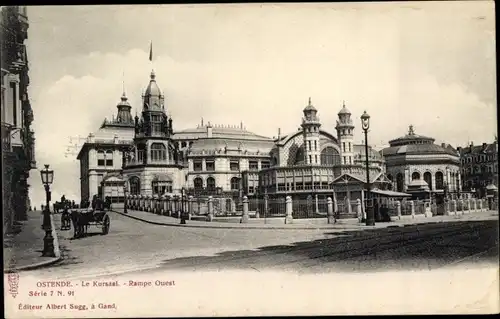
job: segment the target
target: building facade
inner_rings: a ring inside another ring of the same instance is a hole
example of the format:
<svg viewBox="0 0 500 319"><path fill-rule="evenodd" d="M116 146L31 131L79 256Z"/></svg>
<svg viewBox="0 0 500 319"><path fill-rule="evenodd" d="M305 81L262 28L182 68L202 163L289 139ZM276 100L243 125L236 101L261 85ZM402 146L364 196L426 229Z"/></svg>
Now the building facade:
<svg viewBox="0 0 500 319"><path fill-rule="evenodd" d="M77 157L80 162L81 196L83 200L90 200L92 196L111 197L113 202L122 202L124 193L123 188L126 180L128 194L142 194L146 195L163 194L179 194L182 188L195 195L212 194L218 192L240 196L242 173L246 170L256 171L270 166L269 152L274 144L273 139L255 134L246 130L242 123L238 125L221 125L201 122L196 128L174 130L172 117L168 117L164 98L156 82L156 77L153 73L143 98L141 117L132 118L130 114L131 107L124 93L121 102L117 105L118 115L111 121L105 120L97 132L89 134Z"/></svg>
<svg viewBox="0 0 500 319"><path fill-rule="evenodd" d="M410 125L408 133L405 136L389 141L390 146L381 151L385 159L386 164L387 176L393 183L395 190L402 192L412 193L417 197L423 198L432 196L432 194L444 195L447 192L454 197L460 193L461 188L460 159L458 153L453 147L448 144L436 145L433 138L415 134L414 128Z"/></svg>
<svg viewBox="0 0 500 319"><path fill-rule="evenodd" d="M265 195L277 198L288 196L298 199L302 199L311 196L332 196L336 198L349 200L364 199L366 182L366 174L364 145L358 145L354 143L354 132L355 126L351 117L351 113L344 105L338 114L336 129L336 136L321 128L321 123L316 109L309 98L309 104L304 108L301 126L297 131L277 138L269 153L269 157L271 164L268 168L262 167L256 171L244 171L243 191L246 195L259 197ZM370 183L383 189L388 182L384 174L384 162L379 153L369 147L369 165Z"/></svg>
<svg viewBox="0 0 500 319"><path fill-rule="evenodd" d="M498 144L497 139L492 143L484 143L481 145L474 145L472 142L468 147L460 148L462 147L457 148L460 155L460 159L462 176L462 188L464 191L471 192L480 198L486 196L486 189L488 185L494 185L498 188Z"/></svg>
<svg viewBox="0 0 500 319"><path fill-rule="evenodd" d="M90 201L93 195L104 197L112 197L116 201L123 201L123 183L119 178L122 171L123 152L132 145L135 124L131 114L131 106L124 92L117 106L117 116L110 121L105 120L99 129L96 133L90 133L85 142L82 146L77 157L80 162L80 175L81 197L81 201Z"/></svg>
<svg viewBox="0 0 500 319"><path fill-rule="evenodd" d="M307 196L313 193L332 196L335 191L340 197L354 200L364 198L366 177L364 145L354 144L354 126L350 111L344 105L338 115L336 136L322 129L316 109L310 101L303 111L303 118L299 131L275 138L266 137L248 131L243 125L215 125L203 122L195 128L174 130L172 117L168 115L164 97L156 81L156 76L153 71L143 97L141 115L131 122L130 107L124 96L118 107L118 115L116 120L105 122L96 135L91 134L78 155L81 167L82 198L87 200L96 194L103 197L109 196L119 202L124 198L123 186L130 195L179 195L182 189L195 196L222 195L235 200L243 196L256 197L265 193L271 196L282 197L286 195ZM376 151L369 147L370 182L381 188L390 181L385 177L384 158ZM126 101L127 109L122 107Z"/></svg>
<svg viewBox="0 0 500 319"><path fill-rule="evenodd" d="M2 137L2 205L4 228L4 232L9 231L15 222L27 218L27 211L30 205L29 196L29 186L27 182L30 170L36 168L34 144L35 142L34 133L31 127L34 118L32 108L28 97L29 73L26 45L29 25L26 6L5 6L1 8L2 19L1 52L1 107Z"/></svg>
<svg viewBox="0 0 500 319"><path fill-rule="evenodd" d="M124 167L122 172L124 180L128 182L129 193L132 195L136 194L155 195L172 194L178 191L185 183L185 158L184 153L173 140L173 118L168 116L166 112L165 98L157 84L154 71L152 71L149 84L143 96L143 103L141 117L135 116L134 136L133 145L125 155Z"/></svg>

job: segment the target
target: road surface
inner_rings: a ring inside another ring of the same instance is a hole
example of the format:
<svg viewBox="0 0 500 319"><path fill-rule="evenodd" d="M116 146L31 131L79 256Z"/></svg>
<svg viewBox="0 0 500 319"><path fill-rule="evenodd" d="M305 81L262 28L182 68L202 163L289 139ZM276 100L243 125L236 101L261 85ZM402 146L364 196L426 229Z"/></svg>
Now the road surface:
<svg viewBox="0 0 500 319"><path fill-rule="evenodd" d="M108 235L101 235L98 228L91 225L89 237L72 240L73 231L59 231L59 240L64 260L51 268L42 269L29 273L36 276L71 279L125 273L155 273L175 270L184 271L214 271L242 269L256 271L275 270L292 271L300 273L353 272L404 270L429 270L447 267L462 267L467 264L484 265L498 265L498 215L482 219L462 220L446 223L434 223L404 227L393 227L361 231L320 230L227 229L187 228L152 225L111 212L111 229Z"/></svg>

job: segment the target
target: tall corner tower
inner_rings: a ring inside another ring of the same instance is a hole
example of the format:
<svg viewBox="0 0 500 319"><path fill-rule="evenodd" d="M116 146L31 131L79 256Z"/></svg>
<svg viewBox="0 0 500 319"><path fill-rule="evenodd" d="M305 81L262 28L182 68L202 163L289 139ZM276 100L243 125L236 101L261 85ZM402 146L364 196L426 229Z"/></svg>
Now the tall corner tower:
<svg viewBox="0 0 500 319"><path fill-rule="evenodd" d="M311 98L309 98L308 104L303 111L304 115L301 126L302 126L304 138L304 163L308 165L315 165L320 163L320 132L319 132L321 124L317 115L317 111L315 107L311 104Z"/></svg>
<svg viewBox="0 0 500 319"><path fill-rule="evenodd" d="M167 116L164 103L165 99L161 91L156 82L154 70L152 71L150 77L150 81L147 88L142 96L143 100L142 116L141 121L141 132L142 137L156 137L169 139L173 133L172 124L172 119Z"/></svg>
<svg viewBox="0 0 500 319"><path fill-rule="evenodd" d="M351 113L346 107L344 101L342 109L338 112L338 118L336 126L337 134L340 144L341 153L342 159L341 161L342 165L350 165L354 164L354 144L353 146L354 138L354 129L355 127L351 118Z"/></svg>

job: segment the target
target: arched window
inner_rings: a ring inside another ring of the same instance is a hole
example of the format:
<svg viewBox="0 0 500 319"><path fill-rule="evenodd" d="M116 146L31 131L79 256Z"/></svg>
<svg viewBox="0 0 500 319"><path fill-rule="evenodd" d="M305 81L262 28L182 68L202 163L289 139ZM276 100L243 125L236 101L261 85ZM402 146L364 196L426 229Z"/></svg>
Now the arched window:
<svg viewBox="0 0 500 319"><path fill-rule="evenodd" d="M432 174L429 172L425 172L423 176L424 177L424 181L428 184L430 190L433 190L432 185Z"/></svg>
<svg viewBox="0 0 500 319"><path fill-rule="evenodd" d="M412 181L415 180L419 180L420 178L420 173L416 172L413 172L412 175Z"/></svg>
<svg viewBox="0 0 500 319"><path fill-rule="evenodd" d="M130 193L132 195L136 195L140 194L140 180L138 177L134 176L129 179Z"/></svg>
<svg viewBox="0 0 500 319"><path fill-rule="evenodd" d="M327 166L339 165L341 164L340 155L339 153L334 147L328 146L321 151L320 157L321 165L329 165Z"/></svg>
<svg viewBox="0 0 500 319"><path fill-rule="evenodd" d="M197 190L201 190L203 187L203 182L202 178L198 177L194 179L194 189Z"/></svg>
<svg viewBox="0 0 500 319"><path fill-rule="evenodd" d="M435 180L436 190L444 189L444 177L443 173L438 171L435 175Z"/></svg>
<svg viewBox="0 0 500 319"><path fill-rule="evenodd" d="M239 182L240 182L239 178L235 177L233 177L230 182L231 184L231 190L239 190Z"/></svg>
<svg viewBox="0 0 500 319"><path fill-rule="evenodd" d="M156 162L162 161L166 161L167 159L167 154L165 145L161 143L153 143L151 146L151 161Z"/></svg>
<svg viewBox="0 0 500 319"><path fill-rule="evenodd" d="M403 175L402 173L398 173L396 179L397 179L396 184L397 182L397 191L399 192L403 192L403 184L404 182Z"/></svg>
<svg viewBox="0 0 500 319"><path fill-rule="evenodd" d="M207 190L215 190L216 186L215 179L212 177L208 177L207 180Z"/></svg>

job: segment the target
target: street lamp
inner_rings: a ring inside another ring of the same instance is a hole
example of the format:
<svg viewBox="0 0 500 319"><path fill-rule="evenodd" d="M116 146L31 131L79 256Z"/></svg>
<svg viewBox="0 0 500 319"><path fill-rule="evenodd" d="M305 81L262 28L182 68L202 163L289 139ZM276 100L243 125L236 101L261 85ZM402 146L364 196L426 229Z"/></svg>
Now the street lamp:
<svg viewBox="0 0 500 319"><path fill-rule="evenodd" d="M54 239L52 235L51 217L50 208L50 202L51 198L50 185L53 181L54 174L53 170L50 170L48 164L45 164L45 169L40 171L42 182L44 186L46 194L46 203L45 208L43 212L43 218L42 229L45 230L44 245L42 256L45 257L55 257L54 246Z"/></svg>
<svg viewBox="0 0 500 319"><path fill-rule="evenodd" d="M128 213L127 206L127 193L126 195L127 189L127 179L126 181L125 179L123 188L124 200L124 213L126 214Z"/></svg>
<svg viewBox="0 0 500 319"><path fill-rule="evenodd" d="M186 188L182 187L181 192L181 202L180 219L181 219L180 223L182 224L186 224L185 212L185 189Z"/></svg>
<svg viewBox="0 0 500 319"><path fill-rule="evenodd" d="M375 220L373 208L373 205L368 205L369 201L368 200L371 199L371 189L369 175L368 147L368 141L367 134L370 124L370 117L365 110L361 117L362 128L364 132L365 138L365 157L366 177L367 199L367 204L365 208L366 210L366 226L375 226Z"/></svg>

